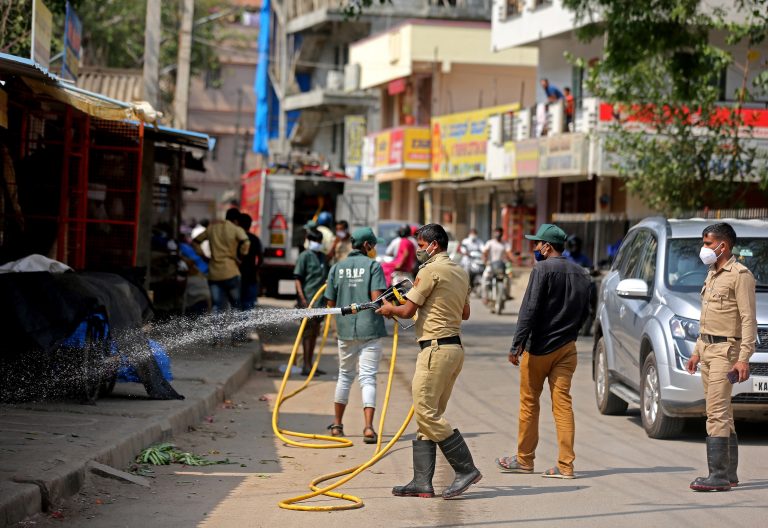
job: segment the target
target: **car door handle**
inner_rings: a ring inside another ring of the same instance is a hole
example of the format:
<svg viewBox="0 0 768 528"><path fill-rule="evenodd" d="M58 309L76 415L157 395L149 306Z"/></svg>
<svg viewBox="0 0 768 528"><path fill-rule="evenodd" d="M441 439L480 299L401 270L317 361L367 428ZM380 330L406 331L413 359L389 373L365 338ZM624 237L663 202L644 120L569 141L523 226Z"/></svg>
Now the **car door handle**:
<svg viewBox="0 0 768 528"><path fill-rule="evenodd" d="M622 318L625 316L626 312L626 307L625 305L621 305L619 311L619 317Z"/></svg>

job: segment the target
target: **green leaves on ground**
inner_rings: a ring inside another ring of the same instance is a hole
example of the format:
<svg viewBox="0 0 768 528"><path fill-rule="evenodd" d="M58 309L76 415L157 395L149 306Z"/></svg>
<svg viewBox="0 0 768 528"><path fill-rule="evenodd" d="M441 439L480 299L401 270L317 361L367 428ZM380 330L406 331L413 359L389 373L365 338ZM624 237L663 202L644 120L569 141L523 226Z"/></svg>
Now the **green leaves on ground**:
<svg viewBox="0 0 768 528"><path fill-rule="evenodd" d="M178 449L172 443L160 443L142 450L135 460L138 463L156 465L168 465L172 463L177 463L190 466L201 466L233 463L226 459L219 461L212 461L189 452L184 452Z"/></svg>

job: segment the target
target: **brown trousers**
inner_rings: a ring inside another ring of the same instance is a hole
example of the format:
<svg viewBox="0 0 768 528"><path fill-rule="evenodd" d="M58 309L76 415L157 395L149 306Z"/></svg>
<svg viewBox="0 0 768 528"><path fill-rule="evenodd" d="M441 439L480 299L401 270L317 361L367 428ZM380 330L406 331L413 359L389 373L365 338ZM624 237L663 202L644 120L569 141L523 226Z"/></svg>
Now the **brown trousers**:
<svg viewBox="0 0 768 528"><path fill-rule="evenodd" d="M422 440L428 439L438 443L453 435L453 429L444 416L451 393L456 380L462 369L464 358L464 351L461 344L438 345L434 340L432 345L425 348L418 354L415 372L412 383L412 393L415 416L418 427L417 439Z"/></svg>
<svg viewBox="0 0 768 528"><path fill-rule="evenodd" d="M573 475L575 424L570 391L573 375L577 365L577 355L575 342L570 342L550 354L539 356L526 353L522 356L520 367L520 403L517 460L522 467L533 468L536 449L539 437L538 431L540 407L540 399L545 379L549 382L553 412L559 446L558 467L561 473L567 475Z"/></svg>
<svg viewBox="0 0 768 528"><path fill-rule="evenodd" d="M731 399L733 385L727 380L727 374L738 358L738 345L729 341L724 343L703 344L700 355L701 376L704 388L707 418L706 428L708 436L719 437L728 437L735 432Z"/></svg>

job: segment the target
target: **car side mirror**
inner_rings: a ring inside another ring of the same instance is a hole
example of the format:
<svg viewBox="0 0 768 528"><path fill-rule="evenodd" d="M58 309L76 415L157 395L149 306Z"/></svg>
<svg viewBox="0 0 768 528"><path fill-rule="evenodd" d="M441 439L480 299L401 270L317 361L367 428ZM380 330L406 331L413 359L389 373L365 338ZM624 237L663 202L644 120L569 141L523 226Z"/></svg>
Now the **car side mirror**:
<svg viewBox="0 0 768 528"><path fill-rule="evenodd" d="M642 299L646 300L650 297L647 283L640 279L625 279L620 281L616 287L616 292L619 297L631 299Z"/></svg>

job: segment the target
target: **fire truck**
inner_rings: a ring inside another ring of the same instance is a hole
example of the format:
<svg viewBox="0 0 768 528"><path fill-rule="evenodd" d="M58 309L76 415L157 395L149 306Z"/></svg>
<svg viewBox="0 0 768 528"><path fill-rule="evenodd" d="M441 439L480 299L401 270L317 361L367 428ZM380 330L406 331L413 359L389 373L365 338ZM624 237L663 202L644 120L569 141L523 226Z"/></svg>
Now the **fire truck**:
<svg viewBox="0 0 768 528"><path fill-rule="evenodd" d="M368 226L376 228L378 217L378 187L375 181L356 181L341 173L329 171L316 166L303 165L297 168L282 167L252 170L241 176L241 211L249 214L253 220L251 231L260 238L264 249L264 258L260 272L262 293L271 296L295 294L293 270L299 254L303 250L305 235L304 225L323 211L331 212L334 221L345 220L350 224L350 233L359 227Z"/></svg>

